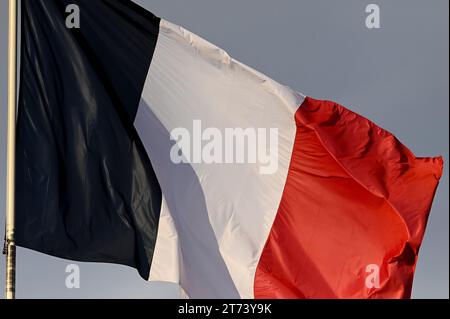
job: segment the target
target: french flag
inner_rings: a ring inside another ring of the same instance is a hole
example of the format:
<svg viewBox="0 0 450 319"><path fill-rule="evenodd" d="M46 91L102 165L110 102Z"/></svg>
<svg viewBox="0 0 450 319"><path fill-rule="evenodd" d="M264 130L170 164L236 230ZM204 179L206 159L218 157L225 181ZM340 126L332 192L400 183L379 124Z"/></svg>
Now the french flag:
<svg viewBox="0 0 450 319"><path fill-rule="evenodd" d="M23 0L21 14L20 88L17 129L16 198L16 241L18 245L54 256L79 261L116 263L134 267L145 280L165 281L178 283L186 296L192 298L409 298L416 264L436 188L442 173L443 158L418 158L391 134L365 118L334 102L316 100L282 85L232 58L223 50L183 28L154 15L128 0ZM67 29L65 7L74 3L81 9L81 28Z"/></svg>

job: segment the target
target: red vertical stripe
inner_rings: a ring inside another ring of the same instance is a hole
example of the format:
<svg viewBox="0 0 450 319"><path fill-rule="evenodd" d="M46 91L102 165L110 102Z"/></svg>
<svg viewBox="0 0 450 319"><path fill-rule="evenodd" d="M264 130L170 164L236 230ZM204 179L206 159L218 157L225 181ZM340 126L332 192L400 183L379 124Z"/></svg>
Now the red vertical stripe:
<svg viewBox="0 0 450 319"><path fill-rule="evenodd" d="M414 270L432 201L442 170L442 158L417 158L391 134L364 118L334 103L307 98L295 115L297 131L289 172L279 209L256 271L254 293L256 298L406 298L410 297ZM367 287L368 265L377 265L379 269L379 287Z"/></svg>

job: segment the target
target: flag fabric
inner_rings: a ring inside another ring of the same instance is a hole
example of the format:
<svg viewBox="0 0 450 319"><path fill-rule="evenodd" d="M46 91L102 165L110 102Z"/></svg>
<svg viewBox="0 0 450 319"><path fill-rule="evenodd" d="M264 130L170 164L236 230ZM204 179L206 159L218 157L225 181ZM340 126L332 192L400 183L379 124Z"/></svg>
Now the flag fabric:
<svg viewBox="0 0 450 319"><path fill-rule="evenodd" d="M51 255L73 260L124 264L136 268L144 279L178 283L187 297L195 298L410 298L415 266L435 191L442 173L442 158L418 158L391 134L368 120L333 102L316 100L291 90L232 58L223 50L179 26L159 18L128 0L23 0L20 85L17 142L16 240L18 245ZM79 29L67 29L65 7L75 3L80 7L81 25Z"/></svg>

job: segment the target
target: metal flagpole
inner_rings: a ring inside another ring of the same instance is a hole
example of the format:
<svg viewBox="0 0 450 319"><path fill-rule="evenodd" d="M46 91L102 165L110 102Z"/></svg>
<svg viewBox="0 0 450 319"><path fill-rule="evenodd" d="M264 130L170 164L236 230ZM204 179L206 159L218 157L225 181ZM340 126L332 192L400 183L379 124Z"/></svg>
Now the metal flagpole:
<svg viewBox="0 0 450 319"><path fill-rule="evenodd" d="M5 243L6 265L6 299L15 299L15 268L16 254L14 238L14 232L15 218L14 214L15 188L15 156L16 110L16 84L17 58L16 54L17 48L17 0L9 0L9 29L8 52L8 98L7 137L7 177L6 200L6 226Z"/></svg>

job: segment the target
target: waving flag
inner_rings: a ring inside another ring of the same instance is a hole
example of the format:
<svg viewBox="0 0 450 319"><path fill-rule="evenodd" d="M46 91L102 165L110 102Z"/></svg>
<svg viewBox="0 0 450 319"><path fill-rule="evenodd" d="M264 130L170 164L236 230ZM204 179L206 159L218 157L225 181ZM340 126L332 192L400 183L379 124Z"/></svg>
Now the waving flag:
<svg viewBox="0 0 450 319"><path fill-rule="evenodd" d="M21 246L59 257L82 261L117 263L135 267L144 279L176 282L191 298L405 298L410 296L414 271L429 212L442 169L442 158L417 158L392 135L366 119L333 102L315 100L281 85L229 56L226 52L181 27L159 18L127 0L22 0L22 42L17 151L16 241ZM65 7L74 3L80 7L81 25L79 29L67 29Z"/></svg>

